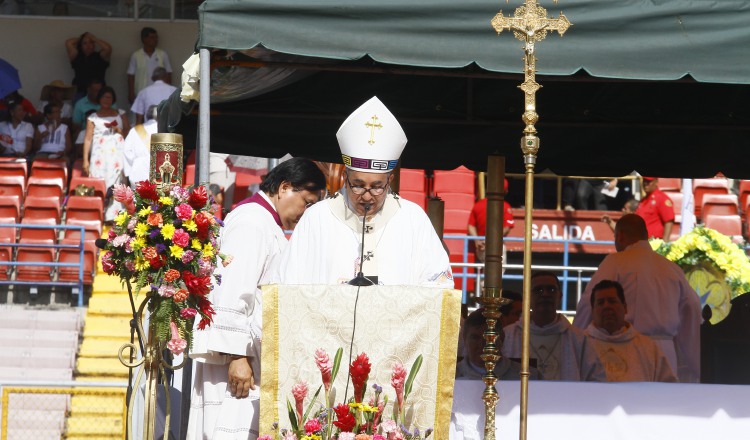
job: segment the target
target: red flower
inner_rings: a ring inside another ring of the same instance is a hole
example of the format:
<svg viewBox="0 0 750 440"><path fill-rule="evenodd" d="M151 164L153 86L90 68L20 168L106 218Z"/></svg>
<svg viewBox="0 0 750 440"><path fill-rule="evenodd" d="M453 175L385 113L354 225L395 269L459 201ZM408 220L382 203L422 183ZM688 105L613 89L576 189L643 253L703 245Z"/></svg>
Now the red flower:
<svg viewBox="0 0 750 440"><path fill-rule="evenodd" d="M209 228L211 224L211 219L209 215L204 212L199 212L195 217L195 222L198 230L196 236L201 240L207 240Z"/></svg>
<svg viewBox="0 0 750 440"><path fill-rule="evenodd" d="M189 198L189 203L194 209L199 210L204 208L208 199L208 196L205 187L201 185L202 186L197 186L191 190Z"/></svg>
<svg viewBox="0 0 750 440"><path fill-rule="evenodd" d="M164 281L168 282L172 282L180 278L180 272L175 269L168 269L164 274Z"/></svg>
<svg viewBox="0 0 750 440"><path fill-rule="evenodd" d="M187 271L182 271L182 277L188 290L192 293L197 296L204 296L210 292L210 276L200 277L195 276L191 272Z"/></svg>
<svg viewBox="0 0 750 440"><path fill-rule="evenodd" d="M202 318L204 319L201 319L197 327L199 330L203 330L208 326L210 325L211 321L211 320L207 318Z"/></svg>
<svg viewBox="0 0 750 440"><path fill-rule="evenodd" d="M174 293L173 298L174 302L181 302L185 301L188 297L189 296L189 292L187 290L183 289L179 289Z"/></svg>
<svg viewBox="0 0 750 440"><path fill-rule="evenodd" d="M322 430L322 426L319 420L317 419L309 419L304 425L304 429L306 433L308 436Z"/></svg>
<svg viewBox="0 0 750 440"><path fill-rule="evenodd" d="M150 266L154 269L158 269L164 266L166 262L166 257L163 255L158 255L158 256L154 258L149 260Z"/></svg>
<svg viewBox="0 0 750 440"><path fill-rule="evenodd" d="M151 246L147 247L143 250L143 257L147 260L151 260L157 257L158 256L157 252L155 248Z"/></svg>
<svg viewBox="0 0 750 440"><path fill-rule="evenodd" d="M136 190L141 197L141 198L151 200L157 202L159 197L156 190L156 185L145 180L144 181L138 182Z"/></svg>
<svg viewBox="0 0 750 440"><path fill-rule="evenodd" d="M336 415L336 420L332 423L343 432L351 432L353 429L356 423L354 416L350 413L348 404L339 404L333 408Z"/></svg>
<svg viewBox="0 0 750 440"><path fill-rule="evenodd" d="M211 302L204 297L197 297L197 306L202 314L206 316L210 323L212 320L212 316L216 313L211 306Z"/></svg>
<svg viewBox="0 0 750 440"><path fill-rule="evenodd" d="M361 403L364 395L366 385L371 369L371 365L367 356L366 353L361 353L352 363L350 367L350 375L352 379L355 400L357 403Z"/></svg>

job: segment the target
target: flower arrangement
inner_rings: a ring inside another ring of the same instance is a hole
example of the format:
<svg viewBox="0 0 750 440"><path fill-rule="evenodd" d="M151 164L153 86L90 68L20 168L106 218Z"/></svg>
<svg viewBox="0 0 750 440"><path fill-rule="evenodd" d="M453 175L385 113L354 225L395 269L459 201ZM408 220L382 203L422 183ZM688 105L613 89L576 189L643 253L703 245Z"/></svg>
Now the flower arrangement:
<svg viewBox="0 0 750 440"><path fill-rule="evenodd" d="M366 353L362 353L354 359L349 367L349 376L353 390L353 395L348 401L333 405L331 401L331 386L339 371L343 350L339 348L332 362L327 352L320 348L315 351L315 362L321 374L322 382L305 409L304 405L309 389L308 384L302 381L292 386L293 403L287 399L287 407L291 429L279 429L278 424L274 425L275 435L262 435L258 440L414 440L427 439L432 433L432 429L427 429L423 436L416 427L412 432L407 427L405 407L416 376L421 366L423 359L421 355L415 360L409 373L400 362L392 366L391 385L395 392L396 398L393 402L393 417L389 419L384 418L383 414L389 401L388 396L383 394L383 388L375 383L371 386L373 395L365 403L365 399L368 389L368 379L372 366ZM317 400L322 389L324 393L323 402ZM310 417L317 403L319 409Z"/></svg>
<svg viewBox="0 0 750 440"><path fill-rule="evenodd" d="M172 353L179 355L192 343L192 329L196 317L200 319L198 328L202 329L211 324L214 311L207 296L213 287L212 277L219 255L226 266L231 259L219 253L217 239L221 221L215 218L214 214L218 208L201 185L189 189L174 185L168 195L159 194L156 185L147 181L138 182L135 193L122 183L114 186L113 197L126 208L119 212L109 233L102 257L102 266L105 273L119 276L123 283L135 281L135 293L148 285L148 309L151 313L150 325L157 341L165 344ZM215 281L220 284L218 276Z"/></svg>
<svg viewBox="0 0 750 440"><path fill-rule="evenodd" d="M679 265L683 270L704 264L708 264L723 273L732 294L732 298L750 291L750 260L744 250L728 237L712 229L697 225L691 232L670 243L659 239L651 240L652 249Z"/></svg>

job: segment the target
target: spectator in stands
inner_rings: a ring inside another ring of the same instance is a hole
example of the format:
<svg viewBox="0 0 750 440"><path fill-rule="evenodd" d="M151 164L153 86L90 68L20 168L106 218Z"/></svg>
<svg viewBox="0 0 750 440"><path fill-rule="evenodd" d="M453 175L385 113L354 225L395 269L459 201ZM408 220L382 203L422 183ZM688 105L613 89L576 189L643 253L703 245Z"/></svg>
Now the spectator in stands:
<svg viewBox="0 0 750 440"><path fill-rule="evenodd" d="M37 117L39 114L33 104L16 90L6 95L0 103L0 111L8 111L8 119L10 119L10 112L9 107L11 103L19 103L25 111L25 115L24 120L33 124L39 122Z"/></svg>
<svg viewBox="0 0 750 440"><path fill-rule="evenodd" d="M153 106L157 106L164 100L168 98L177 88L164 82L167 77L167 72L165 68L161 67L155 68L151 78L153 83L139 92L131 108L136 117L136 124L142 124L144 120L144 115L149 107Z"/></svg>
<svg viewBox="0 0 750 440"><path fill-rule="evenodd" d="M125 139L123 152L124 164L124 174L128 179L131 187L135 189L139 181L149 180L150 164L150 138L152 134L157 133L158 127L156 118L157 114L157 106L151 106L146 112L146 122L135 126L130 131Z"/></svg>
<svg viewBox="0 0 750 440"><path fill-rule="evenodd" d="M518 321L522 314L522 295L518 292L507 290L502 291L502 297L512 300L512 302L500 307L502 315L500 318L500 322L503 328L508 326Z"/></svg>
<svg viewBox="0 0 750 440"><path fill-rule="evenodd" d="M623 214L631 214L635 213L638 207L639 203L634 197L626 202L622 209ZM611 229L614 233L616 222L608 215L602 215L601 221L607 224Z"/></svg>
<svg viewBox="0 0 750 440"><path fill-rule="evenodd" d="M110 44L88 32L84 32L80 37L73 37L66 40L65 45L68 57L74 72L73 84L76 88L75 100L78 100L88 93L88 87L92 79L98 79L103 85L105 82L105 74L110 63L110 59L112 52L112 48ZM95 50L98 45L100 50Z"/></svg>
<svg viewBox="0 0 750 440"><path fill-rule="evenodd" d="M157 47L159 41L157 31L150 27L144 27L141 31L141 39L143 47L137 50L131 55L127 71L128 83L128 99L131 104L134 102L138 93L146 87L152 84L152 76L156 67L161 67L165 69L167 74L163 80L167 85L172 83L171 74L172 70L167 53L161 49Z"/></svg>
<svg viewBox="0 0 750 440"><path fill-rule="evenodd" d="M487 322L483 314L484 310L480 308L471 313L464 322L463 327L464 342L467 354L456 366L456 378L471 379L482 379L486 373L485 364L481 357L485 346L484 333L487 329ZM494 374L501 380L519 380L521 367L519 363L513 361L503 356L494 367ZM505 337L503 329L496 324L495 329L498 333L496 344L501 346ZM531 368L530 373L530 379L540 379L538 370Z"/></svg>
<svg viewBox="0 0 750 440"><path fill-rule="evenodd" d="M606 198L601 189L612 189L617 185L617 180L610 181L591 179L575 179L571 178L564 181L562 193L562 203L565 211L584 210L607 210Z"/></svg>
<svg viewBox="0 0 750 440"><path fill-rule="evenodd" d="M22 158L27 156L31 150L35 130L31 123L24 121L26 115L26 111L21 102L16 101L7 104L10 120L2 122L0 122L0 156L9 156Z"/></svg>
<svg viewBox="0 0 750 440"><path fill-rule="evenodd" d="M700 377L700 340L701 306L698 296L688 283L682 270L679 266L653 251L649 243L646 225L640 215L626 214L618 221L615 231L615 245L617 252L606 257L590 280L578 304L573 326L584 330L592 322L591 297L593 288L602 280L614 280L622 285L626 302L629 306L625 318L638 331L655 339L668 359L680 382L698 382Z"/></svg>
<svg viewBox="0 0 750 440"><path fill-rule="evenodd" d="M116 95L113 89L107 86L100 90L97 98L100 108L87 119L86 134L83 149L83 172L92 177L103 178L108 189L123 181L123 150L124 138L129 130L129 123L122 110L115 109L113 105L116 100ZM112 221L118 210L122 209L122 205L111 198L106 206L104 215L105 221Z"/></svg>
<svg viewBox="0 0 750 440"><path fill-rule="evenodd" d="M531 289L530 356L536 359L536 365L544 380L583 381L606 381L606 374L596 352L581 330L573 327L565 316L557 312L560 306L562 296L560 284L556 275L550 272L541 271L532 274ZM506 338L503 348L503 356L519 359L522 355L522 338L524 321L522 317L519 321L505 328Z"/></svg>
<svg viewBox="0 0 750 440"><path fill-rule="evenodd" d="M486 236L487 206L487 199L483 198L475 203L470 214L467 229L470 236ZM510 232L514 225L514 220L510 204L504 200L503 217L503 236L507 236ZM485 262L486 244L486 240L475 240L475 253L477 261L481 262ZM504 180L504 190L507 194L508 188L508 179ZM505 246L503 246L503 261L506 261L506 255Z"/></svg>
<svg viewBox="0 0 750 440"><path fill-rule="evenodd" d="M41 92L39 109L44 115L44 109L47 104L53 104L59 108L62 122L69 125L72 123L73 110L73 106L71 101L75 95L76 89L72 86L66 84L60 80L54 80L49 84L44 86Z"/></svg>
<svg viewBox="0 0 750 440"><path fill-rule="evenodd" d="M35 138L34 148L36 152L35 158L50 158L54 159L68 156L72 149L72 144L69 126L62 122L61 113L61 107L57 104L51 103L44 106L43 111L45 118L44 123L38 126Z"/></svg>
<svg viewBox="0 0 750 440"><path fill-rule="evenodd" d="M623 382L627 381L644 382L677 382L676 378L667 359L657 344L650 338L635 330L631 324L624 319L627 309L623 288L617 281L603 280L593 287L590 301L593 314L592 322L585 331L604 366L608 382Z"/></svg>
<svg viewBox="0 0 750 440"><path fill-rule="evenodd" d="M104 84L104 82L100 79L95 77L90 79L87 89L86 95L75 103L74 107L72 120L73 124L74 132L77 133L85 128L84 122L86 120L84 116L91 110L99 110L99 106L97 97ZM113 107L116 108L116 103Z"/></svg>
<svg viewBox="0 0 750 440"><path fill-rule="evenodd" d="M643 177L644 184L643 189L646 195L641 201L635 213L639 215L645 220L648 232L648 238L660 238L665 241L669 241L675 218L674 207L672 202L668 195L661 191L658 187L658 179L654 177Z"/></svg>

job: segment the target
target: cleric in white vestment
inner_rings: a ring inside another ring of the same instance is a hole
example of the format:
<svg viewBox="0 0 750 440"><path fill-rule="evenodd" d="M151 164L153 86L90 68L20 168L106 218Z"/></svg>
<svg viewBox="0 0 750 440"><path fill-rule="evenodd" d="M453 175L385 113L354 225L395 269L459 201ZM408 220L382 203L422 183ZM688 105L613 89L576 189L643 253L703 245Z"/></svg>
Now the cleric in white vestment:
<svg viewBox="0 0 750 440"><path fill-rule="evenodd" d="M210 295L216 313L213 323L204 330L195 329L193 345L190 355L195 361L194 378L187 439L234 440L254 440L259 436L258 415L260 372L260 351L262 318L260 285L267 284L283 249L288 244L283 229L293 229L306 208L318 201L325 186L325 177L314 163L306 159L296 158L284 162L270 172L255 195L245 200L227 216L220 235L221 252L233 258L227 266L219 265L215 273L222 278Z"/></svg>
<svg viewBox="0 0 750 440"><path fill-rule="evenodd" d="M336 134L346 167L344 187L332 198L309 209L302 218L281 258L279 278L281 284L342 284L352 279L360 272L376 284L389 285L414 285L453 288L454 284L448 256L429 219L419 206L390 192L389 186L393 178L393 171L406 143L405 135L394 115L375 96L350 115ZM362 249L363 217L366 217L364 227L364 265L360 261Z"/></svg>

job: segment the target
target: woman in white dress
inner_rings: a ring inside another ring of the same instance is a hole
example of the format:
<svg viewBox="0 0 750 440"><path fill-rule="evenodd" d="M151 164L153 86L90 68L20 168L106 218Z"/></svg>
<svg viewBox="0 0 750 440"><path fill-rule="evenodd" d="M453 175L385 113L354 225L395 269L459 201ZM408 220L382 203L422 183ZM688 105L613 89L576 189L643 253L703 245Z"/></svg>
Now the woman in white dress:
<svg viewBox="0 0 750 440"><path fill-rule="evenodd" d="M107 189L124 181L123 168L123 153L124 139L129 129L129 122L123 111L112 107L116 100L116 95L113 89L107 86L102 88L96 98L101 108L88 117L83 148L83 171L91 177L104 178ZM118 210L123 207L117 202L110 198L104 213L105 221L112 221Z"/></svg>

